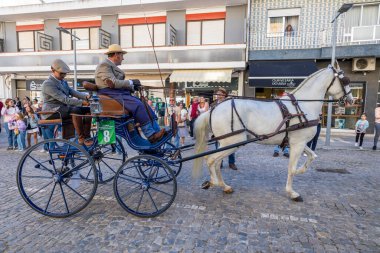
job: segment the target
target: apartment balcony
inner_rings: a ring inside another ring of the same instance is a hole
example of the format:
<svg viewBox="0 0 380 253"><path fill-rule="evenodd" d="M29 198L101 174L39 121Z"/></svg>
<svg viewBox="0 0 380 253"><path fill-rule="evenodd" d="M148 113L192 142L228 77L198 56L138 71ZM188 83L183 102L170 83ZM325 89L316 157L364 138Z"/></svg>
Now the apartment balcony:
<svg viewBox="0 0 380 253"><path fill-rule="evenodd" d="M299 59L326 59L331 57L331 46L332 28L323 30L299 31L294 31L288 34L284 33L253 32L250 36L249 55L249 60L276 60ZM344 30L343 28L339 28L337 32L337 47L336 56L339 58L364 57L380 57L380 25L362 26Z"/></svg>
<svg viewBox="0 0 380 253"><path fill-rule="evenodd" d="M246 44L234 44L232 45L216 45L156 47L155 50L161 70L187 69L209 69L222 68L245 69L245 58ZM50 65L54 59L59 58L66 61L73 70L73 51L47 51L43 52L34 52L0 53L0 73L19 73L42 72L50 71ZM128 53L124 57L124 64L120 66L123 70L130 71L142 71L157 70L157 65L154 52L152 47L146 47L142 48L134 48L126 49ZM79 72L93 73L98 63L106 58L104 54L105 50L77 50L77 68Z"/></svg>
<svg viewBox="0 0 380 253"><path fill-rule="evenodd" d="M250 50L268 50L291 49L312 49L326 47L331 47L332 28L323 30L305 31L294 31L290 33L283 33L285 32L278 33L254 32L251 34L250 45ZM374 25L372 26L368 26L352 27L349 32L344 32L343 28L338 29L337 40L337 46L350 46L357 45L380 44L380 25Z"/></svg>

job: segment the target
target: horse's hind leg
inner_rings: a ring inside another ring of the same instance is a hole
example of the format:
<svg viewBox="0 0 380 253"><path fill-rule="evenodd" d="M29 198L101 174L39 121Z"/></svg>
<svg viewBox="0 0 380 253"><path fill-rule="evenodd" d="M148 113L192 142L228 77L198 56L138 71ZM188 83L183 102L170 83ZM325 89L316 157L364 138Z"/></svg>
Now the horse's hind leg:
<svg viewBox="0 0 380 253"><path fill-rule="evenodd" d="M219 182L219 186L223 187L223 191L228 194L233 192L233 191L232 187L226 184L223 179L221 171L221 165L223 158L233 153L238 149L236 147L235 149L224 151L220 153L220 158L216 164L216 174Z"/></svg>
<svg viewBox="0 0 380 253"><path fill-rule="evenodd" d="M216 171L215 167L217 162L216 158L217 158L216 154L212 154L212 155L207 156L207 161L206 159L207 166L209 170L210 176L210 186L218 185L219 184L217 174L216 176Z"/></svg>
<svg viewBox="0 0 380 253"><path fill-rule="evenodd" d="M293 144L291 142L290 147L290 155L288 167L288 174L286 186L286 191L291 199L295 201L302 201L302 197L297 192L293 190L292 183L293 185L293 177L297 174L297 170L296 167L299 159L304 149L305 144L303 144L303 145L299 143Z"/></svg>
<svg viewBox="0 0 380 253"><path fill-rule="evenodd" d="M307 146L305 146L304 151L307 155L307 160L302 166L296 170L296 175L305 173L307 169L310 165L313 160L317 157L315 153Z"/></svg>

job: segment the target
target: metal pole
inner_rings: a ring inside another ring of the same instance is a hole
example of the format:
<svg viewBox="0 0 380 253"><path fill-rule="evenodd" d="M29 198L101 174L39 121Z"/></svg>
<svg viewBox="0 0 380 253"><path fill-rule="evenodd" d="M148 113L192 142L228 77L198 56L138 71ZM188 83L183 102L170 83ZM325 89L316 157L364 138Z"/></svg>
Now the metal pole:
<svg viewBox="0 0 380 253"><path fill-rule="evenodd" d="M332 102L329 102L328 105L327 118L326 129L326 133L325 146L330 146L331 133L332 113ZM342 13L338 13L336 17L333 20L333 31L331 40L332 42L332 50L331 65L334 66L335 62L336 41L337 33L337 23L336 21L339 16ZM334 98L331 96L329 96L329 100L331 100Z"/></svg>
<svg viewBox="0 0 380 253"><path fill-rule="evenodd" d="M76 31L74 31L74 36L72 36L73 41L74 57L74 90L77 90L77 61L76 44L77 37L76 36Z"/></svg>

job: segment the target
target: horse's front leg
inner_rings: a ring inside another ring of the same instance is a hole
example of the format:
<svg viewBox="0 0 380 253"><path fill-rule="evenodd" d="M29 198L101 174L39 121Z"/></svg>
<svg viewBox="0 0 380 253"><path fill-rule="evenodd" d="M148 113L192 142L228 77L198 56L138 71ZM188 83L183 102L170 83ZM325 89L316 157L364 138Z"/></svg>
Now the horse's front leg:
<svg viewBox="0 0 380 253"><path fill-rule="evenodd" d="M308 146L305 146L304 151L307 155L307 159L305 163L301 166L303 167L298 168L296 172L296 175L305 173L307 169L310 165L312 162L317 156Z"/></svg>
<svg viewBox="0 0 380 253"><path fill-rule="evenodd" d="M289 196L292 200L301 202L303 200L299 193L293 190L292 183L293 185L293 178L297 173L296 167L299 159L304 149L304 145L299 145L301 144L294 145L290 144L290 154L288 168L288 174L286 186L286 191Z"/></svg>

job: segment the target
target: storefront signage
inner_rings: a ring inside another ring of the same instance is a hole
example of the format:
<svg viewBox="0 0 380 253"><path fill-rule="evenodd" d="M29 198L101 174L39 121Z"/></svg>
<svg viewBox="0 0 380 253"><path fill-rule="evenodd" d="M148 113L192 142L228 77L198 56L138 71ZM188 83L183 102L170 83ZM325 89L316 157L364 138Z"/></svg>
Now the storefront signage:
<svg viewBox="0 0 380 253"><path fill-rule="evenodd" d="M31 91L41 91L42 89L42 85L45 80L26 80L26 90Z"/></svg>
<svg viewBox="0 0 380 253"><path fill-rule="evenodd" d="M277 79L272 79L272 86L277 87L287 87L292 88L296 87L297 83L296 83L295 79L291 78L275 78Z"/></svg>

